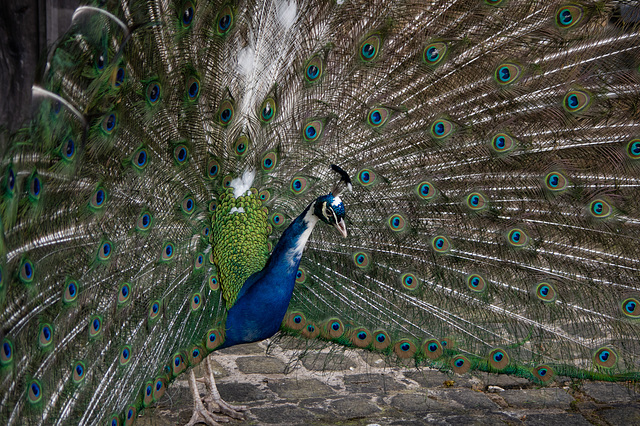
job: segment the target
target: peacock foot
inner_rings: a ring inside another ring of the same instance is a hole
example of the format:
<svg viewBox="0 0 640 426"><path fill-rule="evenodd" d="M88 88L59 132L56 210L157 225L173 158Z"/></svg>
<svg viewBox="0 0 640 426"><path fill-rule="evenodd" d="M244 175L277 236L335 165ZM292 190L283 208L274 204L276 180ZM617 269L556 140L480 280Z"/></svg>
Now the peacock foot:
<svg viewBox="0 0 640 426"><path fill-rule="evenodd" d="M195 376L192 369L189 378L189 383L194 402L194 407L192 416L190 420L185 426L195 426L196 424L203 423L210 426L215 426L220 424L217 422L228 422L230 418L216 415L206 409L199 394Z"/></svg>
<svg viewBox="0 0 640 426"><path fill-rule="evenodd" d="M202 400L208 404L209 411L220 413L235 419L244 419L244 414L240 411L247 411L247 406L239 406L230 404L223 400L218 391L216 386L212 369L210 363L209 358L205 358L205 370L204 381L209 391L209 396Z"/></svg>

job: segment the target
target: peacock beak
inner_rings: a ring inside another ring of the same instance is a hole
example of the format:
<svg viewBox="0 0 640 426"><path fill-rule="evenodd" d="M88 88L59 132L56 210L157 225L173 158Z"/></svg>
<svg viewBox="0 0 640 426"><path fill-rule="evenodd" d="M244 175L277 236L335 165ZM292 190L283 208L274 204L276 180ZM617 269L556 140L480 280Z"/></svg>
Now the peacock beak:
<svg viewBox="0 0 640 426"><path fill-rule="evenodd" d="M336 229L340 232L342 236L346 238L347 237L347 233L346 226L343 219L342 218L334 225Z"/></svg>

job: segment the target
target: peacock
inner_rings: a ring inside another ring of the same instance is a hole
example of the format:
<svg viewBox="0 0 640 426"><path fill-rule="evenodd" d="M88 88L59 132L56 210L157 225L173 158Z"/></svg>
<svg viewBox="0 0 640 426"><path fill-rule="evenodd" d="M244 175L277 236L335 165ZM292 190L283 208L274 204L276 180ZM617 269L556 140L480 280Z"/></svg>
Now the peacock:
<svg viewBox="0 0 640 426"><path fill-rule="evenodd" d="M14 135L2 157L0 191L0 419L2 424L132 424L140 413L160 399L175 377L187 372L196 403L190 424L221 420L213 411L239 418L243 409L222 401L210 373L205 375L210 395L199 397L193 368L218 349L282 334L299 340L374 351L390 362L432 367L455 374L488 371L516 375L545 386L557 376L616 381L640 380L640 13L636 2L595 0L126 0L87 0L74 14L72 28L49 49L34 87L33 120Z"/></svg>

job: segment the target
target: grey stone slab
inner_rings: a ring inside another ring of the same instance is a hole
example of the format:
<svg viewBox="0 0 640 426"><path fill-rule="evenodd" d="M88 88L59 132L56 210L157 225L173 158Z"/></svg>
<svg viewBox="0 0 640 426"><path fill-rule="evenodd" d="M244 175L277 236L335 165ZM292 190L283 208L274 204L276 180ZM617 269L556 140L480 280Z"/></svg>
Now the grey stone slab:
<svg viewBox="0 0 640 426"><path fill-rule="evenodd" d="M280 405L280 406L257 408L251 409L251 414L257 418L260 424L264 423L273 424L278 424L282 425L287 424L300 425L310 423L316 418L312 413L302 408L291 405Z"/></svg>
<svg viewBox="0 0 640 426"><path fill-rule="evenodd" d="M236 359L236 364L241 372L247 374L282 374L285 370L285 364L280 360L276 358L261 356L248 356L244 357L240 357Z"/></svg>
<svg viewBox="0 0 640 426"><path fill-rule="evenodd" d="M492 426L497 425L518 425L523 423L518 419L499 413L467 414L469 415L448 415L448 413L430 413L421 420L426 424L465 426L465 425L482 426L488 425Z"/></svg>
<svg viewBox="0 0 640 426"><path fill-rule="evenodd" d="M411 393L409 394L399 394L393 397L390 404L392 406L403 412L412 413L426 413L436 411L450 411L456 409L449 401L438 401L428 397L422 393Z"/></svg>
<svg viewBox="0 0 640 426"><path fill-rule="evenodd" d="M215 352L226 355L241 355L264 354L266 350L259 346L258 343L250 343L246 344L237 345L219 350Z"/></svg>
<svg viewBox="0 0 640 426"><path fill-rule="evenodd" d="M598 414L612 425L640 425L640 406L636 405L631 406L625 405L621 405L608 409L604 409L598 412Z"/></svg>
<svg viewBox="0 0 640 426"><path fill-rule="evenodd" d="M349 419L366 417L380 412L382 410L374 404L368 399L356 397L349 397L333 401L330 405L330 407L339 417Z"/></svg>
<svg viewBox="0 0 640 426"><path fill-rule="evenodd" d="M431 388L441 386L445 386L445 382L451 381L453 378L446 374L439 371L431 370L417 370L415 371L410 371L404 372L404 376L419 383L422 386Z"/></svg>
<svg viewBox="0 0 640 426"><path fill-rule="evenodd" d="M637 392L637 389L629 388L617 383L597 382L588 382L583 384L582 391L597 401L605 403L618 402L627 402L640 400L640 393Z"/></svg>
<svg viewBox="0 0 640 426"><path fill-rule="evenodd" d="M301 399L330 396L336 394L330 387L315 379L306 379L302 380L290 379L278 379L280 380L270 381L268 384L269 389L275 393L281 398L288 399Z"/></svg>
<svg viewBox="0 0 640 426"><path fill-rule="evenodd" d="M498 409L498 407L488 396L481 392L476 392L469 389L461 388L463 389L454 389L438 390L433 393L437 396L438 400L449 400L454 401L463 406L465 410L478 410L493 411Z"/></svg>
<svg viewBox="0 0 640 426"><path fill-rule="evenodd" d="M589 426L592 424L582 416L583 415L570 413L559 413L557 414L537 414L527 415L524 419L524 424L528 426Z"/></svg>
<svg viewBox="0 0 640 426"><path fill-rule="evenodd" d="M546 388L542 389L507 390L499 395L511 406L519 408L552 408L569 409L570 405L575 399L563 389L559 388Z"/></svg>
<svg viewBox="0 0 640 426"><path fill-rule="evenodd" d="M255 401L267 399L267 393L256 386L248 383L221 383L217 385L219 393L224 400L230 403L250 403Z"/></svg>
<svg viewBox="0 0 640 426"><path fill-rule="evenodd" d="M213 355L210 360L210 364L213 371L214 377L216 379L226 377L230 374L215 360L215 355ZM205 373L205 362L203 361L194 368L194 372L197 378L203 377ZM184 376L179 376L182 378L187 379L186 375Z"/></svg>
<svg viewBox="0 0 640 426"><path fill-rule="evenodd" d="M406 385L399 382L394 377L389 374L358 374L356 375L349 375L344 377L344 382L346 390L351 393L366 393L385 394L390 391L394 391L406 389Z"/></svg>
<svg viewBox="0 0 640 426"><path fill-rule="evenodd" d="M333 371L348 370L355 367L357 365L353 361L342 354L334 353L325 353L311 352L302 357L302 363L307 370L318 371Z"/></svg>
<svg viewBox="0 0 640 426"><path fill-rule="evenodd" d="M485 386L485 388L489 386L498 386L504 389L524 389L532 387L532 383L528 380L524 378L502 374L477 372L473 375L480 380Z"/></svg>

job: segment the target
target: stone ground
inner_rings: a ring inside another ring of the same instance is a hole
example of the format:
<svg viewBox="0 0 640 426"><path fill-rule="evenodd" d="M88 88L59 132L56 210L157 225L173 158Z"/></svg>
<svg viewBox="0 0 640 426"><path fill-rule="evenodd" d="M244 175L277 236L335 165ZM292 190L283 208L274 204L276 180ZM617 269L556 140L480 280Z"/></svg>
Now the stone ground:
<svg viewBox="0 0 640 426"><path fill-rule="evenodd" d="M486 373L460 376L450 376L437 370L394 367L386 366L378 356L364 351L351 351L336 353L309 352L301 361L294 364L290 362L293 351L277 345L269 347L267 356L267 343L263 342L218 351L211 356L219 391L223 398L230 403L247 405L245 420L230 420L229 426L260 425L408 425L431 424L480 425L488 424L553 425L640 425L640 389L616 383L574 381L557 376L551 385L540 387L520 378ZM184 425L190 420L193 400L184 374L168 390L157 406L147 410L138 420L138 425ZM204 396L205 388L201 383L200 393Z"/></svg>

